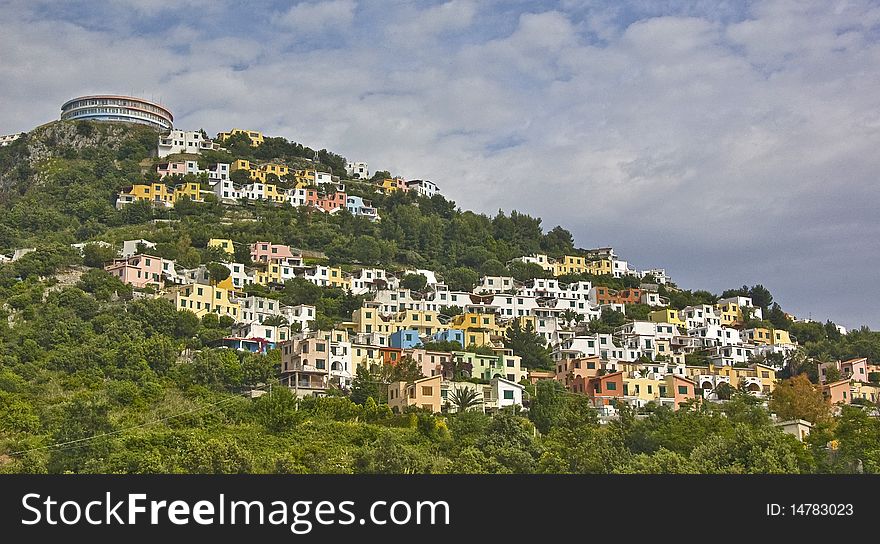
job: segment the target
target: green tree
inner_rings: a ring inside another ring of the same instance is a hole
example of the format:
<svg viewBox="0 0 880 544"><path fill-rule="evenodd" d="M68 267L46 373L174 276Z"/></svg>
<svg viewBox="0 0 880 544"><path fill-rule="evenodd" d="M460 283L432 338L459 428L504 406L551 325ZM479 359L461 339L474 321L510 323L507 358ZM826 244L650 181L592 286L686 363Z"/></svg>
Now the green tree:
<svg viewBox="0 0 880 544"><path fill-rule="evenodd" d="M83 246L83 262L86 266L94 268L102 268L108 263L112 262L117 256L117 251L112 247L106 247L100 244L95 243L91 243Z"/></svg>
<svg viewBox="0 0 880 544"><path fill-rule="evenodd" d="M427 285L427 278L422 274L418 273L414 274L410 273L405 275L400 282L401 287L416 292L424 292Z"/></svg>
<svg viewBox="0 0 880 544"><path fill-rule="evenodd" d="M297 411L297 400L288 387L276 386L269 392L260 396L254 401L253 410L259 422L265 426L271 433L282 433L294 430L300 421L304 419Z"/></svg>
<svg viewBox="0 0 880 544"><path fill-rule="evenodd" d="M478 274L471 269L463 267L458 267L450 270L444 275L445 281L450 290L457 291L471 291L475 286L479 280Z"/></svg>
<svg viewBox="0 0 880 544"><path fill-rule="evenodd" d="M563 386L558 381L552 380L541 380L536 384L535 395L531 402L529 409L529 419L534 423L536 428L541 432L546 434L557 424L560 422L565 406L565 396L567 392Z"/></svg>
<svg viewBox="0 0 880 544"><path fill-rule="evenodd" d="M457 412L464 412L468 411L472 408L478 407L482 405L482 397L476 390L466 387L453 387L452 393L448 396L448 401L454 408L455 406Z"/></svg>
<svg viewBox="0 0 880 544"><path fill-rule="evenodd" d="M512 350L514 354L522 358L521 363L523 367L531 369L536 368L552 368L553 364L546 342L541 335L537 334L531 321L527 321L525 327L521 327L519 320L514 320L505 333L504 342L505 348Z"/></svg>
<svg viewBox="0 0 880 544"><path fill-rule="evenodd" d="M215 262L211 262L206 265L208 275L211 281L216 284L230 277L231 273L230 269L222 264Z"/></svg>

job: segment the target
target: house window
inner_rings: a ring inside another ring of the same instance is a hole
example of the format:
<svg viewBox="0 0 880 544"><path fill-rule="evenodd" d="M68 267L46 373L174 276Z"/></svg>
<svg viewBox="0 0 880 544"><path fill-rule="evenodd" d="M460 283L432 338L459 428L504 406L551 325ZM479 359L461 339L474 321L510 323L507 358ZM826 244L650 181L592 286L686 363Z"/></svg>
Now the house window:
<svg viewBox="0 0 880 544"><path fill-rule="evenodd" d="M432 396L433 392L433 388L430 386L423 386L422 389L422 396Z"/></svg>
<svg viewBox="0 0 880 544"><path fill-rule="evenodd" d="M503 393L503 398L506 400L513 400L514 398L514 391L510 390L505 390Z"/></svg>
<svg viewBox="0 0 880 544"><path fill-rule="evenodd" d="M614 382L608 382L607 385L607 390L610 391L615 391L616 389L616 385L618 385Z"/></svg>
<svg viewBox="0 0 880 544"><path fill-rule="evenodd" d="M682 395L686 395L688 394L688 390L687 386L680 386L682 385L678 386L678 393Z"/></svg>

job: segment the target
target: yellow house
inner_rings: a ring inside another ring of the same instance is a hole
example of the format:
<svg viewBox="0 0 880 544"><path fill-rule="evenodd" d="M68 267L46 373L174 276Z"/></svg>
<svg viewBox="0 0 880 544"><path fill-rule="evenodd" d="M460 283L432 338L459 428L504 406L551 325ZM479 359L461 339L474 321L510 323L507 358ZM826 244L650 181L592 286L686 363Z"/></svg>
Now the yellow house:
<svg viewBox="0 0 880 544"><path fill-rule="evenodd" d="M656 338L654 342L655 346L656 356L663 356L667 360L672 356L673 352L671 345L671 341L668 339L664 339Z"/></svg>
<svg viewBox="0 0 880 544"><path fill-rule="evenodd" d="M452 329L458 329L464 332L466 346L472 344L478 346L491 343L491 336L499 336L504 334L505 329L496 322L496 315L493 313L487 313L467 312L453 317L449 323L447 328Z"/></svg>
<svg viewBox="0 0 880 544"><path fill-rule="evenodd" d="M728 302L723 304L716 304L716 310L720 318L721 325L728 326L732 326L739 323L742 323L743 319L743 313L738 303L732 302Z"/></svg>
<svg viewBox="0 0 880 544"><path fill-rule="evenodd" d="M284 194L278 190L276 185L268 183L266 182L264 192L265 200L272 202L281 203L285 201Z"/></svg>
<svg viewBox="0 0 880 544"><path fill-rule="evenodd" d="M234 134L246 134L250 140L253 147L256 147L260 145L264 142L264 138L262 132L241 129L237 128L234 128L227 132L222 132L218 133L218 139L224 141Z"/></svg>
<svg viewBox="0 0 880 544"><path fill-rule="evenodd" d="M243 159L238 159L230 166L230 171L234 172L238 170L244 170L248 171L250 179L256 181L265 183L266 179L266 172L263 170L251 164L250 161Z"/></svg>
<svg viewBox="0 0 880 544"><path fill-rule="evenodd" d="M374 366L382 368L384 360L380 350L380 346L364 344L360 344L354 343L351 350L352 356L352 374L356 373L359 367L363 366L368 370Z"/></svg>
<svg viewBox="0 0 880 544"><path fill-rule="evenodd" d="M373 333L390 334L397 330L391 331L391 320L380 315L378 309L372 306L364 306L352 312L352 322L353 332L360 333Z"/></svg>
<svg viewBox="0 0 880 544"><path fill-rule="evenodd" d="M190 310L200 317L212 312L221 316L226 315L237 320L239 316L239 304L231 302L234 289L231 278L227 278L216 284L208 285L197 284L187 285L170 292L167 297L174 301L175 307L179 310Z"/></svg>
<svg viewBox="0 0 880 544"><path fill-rule="evenodd" d="M587 272L589 268L589 264L586 257L565 255L554 264L553 274L556 276L567 274L579 274Z"/></svg>
<svg viewBox="0 0 880 544"><path fill-rule="evenodd" d="M645 377L635 378L628 378L624 377L623 382L623 394L627 397L633 397L646 402L655 401L660 398L660 380Z"/></svg>
<svg viewBox="0 0 880 544"><path fill-rule="evenodd" d="M208 241L207 246L209 248L217 248L222 250L226 252L227 254L234 255L234 245L232 239L213 239L213 238Z"/></svg>
<svg viewBox="0 0 880 544"><path fill-rule="evenodd" d="M266 174L264 175L273 174L280 178L290 172L289 168L285 165L276 164L272 163L267 164L263 165L259 168Z"/></svg>
<svg viewBox="0 0 880 544"><path fill-rule="evenodd" d="M351 283L350 279L346 278L341 268L328 267L328 286L343 289L351 289Z"/></svg>
<svg viewBox="0 0 880 544"><path fill-rule="evenodd" d="M403 189L403 180L400 178L391 178L387 179L384 179L379 187L379 188L383 193L388 194L398 191Z"/></svg>
<svg viewBox="0 0 880 544"><path fill-rule="evenodd" d="M314 185L316 181L316 170L307 170L295 170L294 174L297 184L297 188L301 188L310 185Z"/></svg>
<svg viewBox="0 0 880 544"><path fill-rule="evenodd" d="M767 328L757 327L758 328L743 330L744 341L745 340L756 345L771 345L773 342L773 331Z"/></svg>
<svg viewBox="0 0 880 544"><path fill-rule="evenodd" d="M594 275L613 275L613 265L611 259L602 259L597 261L591 261L587 266L587 272Z"/></svg>
<svg viewBox="0 0 880 544"><path fill-rule="evenodd" d="M437 414L442 409L441 388L442 377L438 375L420 379L413 382L396 382L389 384L387 404L394 413L400 413L410 406L416 406Z"/></svg>
<svg viewBox="0 0 880 544"><path fill-rule="evenodd" d="M254 282L257 284L267 286L272 283L283 283L281 268L280 264L276 262L269 262L266 266L265 270L256 269L254 276Z"/></svg>
<svg viewBox="0 0 880 544"><path fill-rule="evenodd" d="M410 310L406 310L397 314L392 325L392 333L402 329L413 330L417 330L420 335L430 335L442 330L449 328L439 322L439 313L434 311Z"/></svg>
<svg viewBox="0 0 880 544"><path fill-rule="evenodd" d="M173 204L174 200L174 193L163 183L148 184L137 184L132 186L130 190L122 193L138 201L148 201L156 203L160 203Z"/></svg>
<svg viewBox="0 0 880 544"><path fill-rule="evenodd" d="M880 385L871 383L866 383L854 380L851 385L851 399L863 399L875 403L880 402Z"/></svg>
<svg viewBox="0 0 880 544"><path fill-rule="evenodd" d="M756 363L750 366L751 376L761 380L762 390L766 393L772 392L777 381L776 373L776 369L772 367Z"/></svg>
<svg viewBox="0 0 880 544"><path fill-rule="evenodd" d="M686 328L686 323L680 319L678 311L673 309L663 309L650 312L649 316L649 320L656 323L667 323L675 325L682 328Z"/></svg>
<svg viewBox="0 0 880 544"><path fill-rule="evenodd" d="M194 201L201 201L200 183L185 183L179 186L175 187L173 195L173 201L176 202L182 198L187 197Z"/></svg>
<svg viewBox="0 0 880 544"><path fill-rule="evenodd" d="M775 329L774 328L772 340L774 345L787 344L792 344L794 343L791 339L789 332L785 330Z"/></svg>
<svg viewBox="0 0 880 544"><path fill-rule="evenodd" d="M775 387L776 381L776 370L772 367L755 363L747 368L741 368L729 366L721 366L709 365L708 369L705 367L687 367L687 374L692 377L701 374L707 374L728 377L730 380L730 385L735 388L744 387L756 393L753 384L757 384L763 394L768 394L772 392Z"/></svg>

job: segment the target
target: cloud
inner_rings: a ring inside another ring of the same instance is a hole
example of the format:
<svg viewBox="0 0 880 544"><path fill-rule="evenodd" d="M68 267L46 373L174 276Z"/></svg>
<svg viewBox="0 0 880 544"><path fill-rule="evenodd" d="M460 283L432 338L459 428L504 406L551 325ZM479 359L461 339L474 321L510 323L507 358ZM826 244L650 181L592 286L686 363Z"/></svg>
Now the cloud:
<svg viewBox="0 0 880 544"><path fill-rule="evenodd" d="M176 9L171 16L136 9L115 11L114 27L93 27L90 15L105 5L63 9L53 4L14 3L0 26L0 90L5 100L0 116L0 133L24 130L53 118L63 100L82 92L132 91L160 97L174 109L178 126L220 131L233 126L249 127L334 151L408 177L432 179L463 207L489 213L516 208L572 230L580 247L610 244L638 267L665 267L683 287L719 290L748 283L764 283L788 311L852 325L880 326L873 302L880 298L880 254L870 246L880 235L880 192L876 191L880 138L880 49L877 31L880 9L871 2L771 1L719 6L713 2L552 3L389 0L379 4L340 0L258 10L219 2L208 12Z"/></svg>
<svg viewBox="0 0 880 544"><path fill-rule="evenodd" d="M345 28L352 24L357 3L353 0L331 0L322 2L296 4L292 7L278 19L278 23L285 26L298 33L307 34L315 34L332 27L339 28Z"/></svg>

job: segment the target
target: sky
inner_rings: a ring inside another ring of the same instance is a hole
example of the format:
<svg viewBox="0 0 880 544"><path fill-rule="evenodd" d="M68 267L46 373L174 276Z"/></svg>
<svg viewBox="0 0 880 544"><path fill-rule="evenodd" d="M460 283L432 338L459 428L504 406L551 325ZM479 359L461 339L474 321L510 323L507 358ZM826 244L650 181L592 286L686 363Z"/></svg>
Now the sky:
<svg viewBox="0 0 880 544"><path fill-rule="evenodd" d="M761 282L789 313L851 326L880 327L880 55L880 2L848 0L731 2L697 1L340 0L292 2L157 0L66 1L0 0L0 134L25 131L58 117L63 101L89 92L131 94L161 101L174 111L176 128L214 133L234 127L257 130L335 152L409 179L430 179L463 208L491 214L515 209L542 218L546 230L560 224L574 234L577 247L610 246L638 269L661 267L682 287L715 291Z"/></svg>

